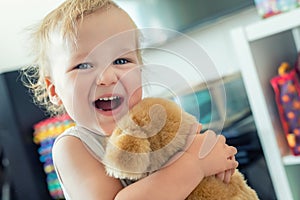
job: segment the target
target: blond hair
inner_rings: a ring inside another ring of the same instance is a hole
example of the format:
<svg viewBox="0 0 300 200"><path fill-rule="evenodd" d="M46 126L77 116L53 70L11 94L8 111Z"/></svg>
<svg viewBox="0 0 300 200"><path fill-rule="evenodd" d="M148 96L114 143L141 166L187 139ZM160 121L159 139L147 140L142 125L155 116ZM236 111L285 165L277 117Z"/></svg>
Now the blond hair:
<svg viewBox="0 0 300 200"><path fill-rule="evenodd" d="M45 108L48 114L54 115L66 113L63 105L58 106L51 103L49 99L45 82L45 77L49 76L50 63L47 54L48 45L51 43L51 34L55 31L57 31L64 41L69 45L76 47L77 30L78 24L83 17L92 13L100 8L108 8L112 6L118 7L113 1L109 0L67 0L57 8L48 14L39 25L31 30L32 31L30 37L32 40L32 52L34 56L34 64L21 69L23 74L22 78L24 85L30 89L35 103Z"/></svg>

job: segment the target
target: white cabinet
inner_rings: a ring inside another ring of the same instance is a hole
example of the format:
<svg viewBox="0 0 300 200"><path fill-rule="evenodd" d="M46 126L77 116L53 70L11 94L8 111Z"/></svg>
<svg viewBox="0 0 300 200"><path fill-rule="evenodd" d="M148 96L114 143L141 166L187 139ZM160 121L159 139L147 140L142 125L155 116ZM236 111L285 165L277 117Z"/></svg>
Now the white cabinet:
<svg viewBox="0 0 300 200"><path fill-rule="evenodd" d="M266 159L268 167L277 197L281 200L296 200L300 199L300 157L293 156L289 151L281 125L275 101L273 89L270 84L270 79L276 75L278 67L284 60L291 64L295 63L299 49L300 39L300 8L292 11L259 21L259 22L234 29L231 33L232 38L238 59L240 68L253 114L262 146Z"/></svg>

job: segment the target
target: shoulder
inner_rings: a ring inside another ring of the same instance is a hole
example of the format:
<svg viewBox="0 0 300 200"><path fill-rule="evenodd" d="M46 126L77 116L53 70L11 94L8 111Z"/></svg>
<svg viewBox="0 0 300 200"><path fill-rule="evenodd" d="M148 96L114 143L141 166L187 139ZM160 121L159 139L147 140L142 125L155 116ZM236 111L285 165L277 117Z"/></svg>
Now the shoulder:
<svg viewBox="0 0 300 200"><path fill-rule="evenodd" d="M111 191L106 195L111 195L112 198L122 187L120 181L107 176L105 169L101 161L95 157L81 140L80 138L68 133L73 130L71 129L57 140L54 145L52 151L53 160L58 174L65 189L71 198L75 196L79 198L85 196L92 197L89 195L98 195L98 193L102 196L106 189ZM78 188L82 188L79 192Z"/></svg>
<svg viewBox="0 0 300 200"><path fill-rule="evenodd" d="M62 160L65 165L67 161L74 165L79 163L75 163L78 161L81 163L85 161L92 161L94 160L98 162L100 159L94 155L94 152L91 152L89 145L90 142L86 140L82 133L82 129L78 129L76 126L68 129L63 133L57 137L53 146L52 150L52 154L54 162L56 163Z"/></svg>
<svg viewBox="0 0 300 200"><path fill-rule="evenodd" d="M81 141L79 137L76 136L76 131L75 127L71 127L63 132L62 134L57 137L53 145L52 150L52 154L53 158L55 161L59 159L58 158L64 156L62 157L68 156L72 151L73 153L77 150L82 151L83 148L84 150L84 146Z"/></svg>
<svg viewBox="0 0 300 200"><path fill-rule="evenodd" d="M99 160L102 160L105 153L105 148L107 141L107 137L97 134L86 129L81 127L75 126L68 129L63 133L57 137L53 146L54 150L57 149L57 146L63 146L63 148L67 148L70 145L77 145L70 148L84 148L89 151L90 155L91 154Z"/></svg>
<svg viewBox="0 0 300 200"><path fill-rule="evenodd" d="M53 162L54 160L55 164L59 166L61 161L65 164L75 165L79 160L86 159L90 157L92 157L87 149L85 144L83 144L82 140L78 137L68 134L63 133L62 135L61 135L56 139L52 149Z"/></svg>

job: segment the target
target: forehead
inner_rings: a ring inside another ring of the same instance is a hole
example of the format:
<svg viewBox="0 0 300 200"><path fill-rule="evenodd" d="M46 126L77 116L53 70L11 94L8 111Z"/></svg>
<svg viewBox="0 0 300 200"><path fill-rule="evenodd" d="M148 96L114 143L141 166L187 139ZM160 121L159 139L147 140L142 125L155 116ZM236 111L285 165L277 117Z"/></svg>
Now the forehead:
<svg viewBox="0 0 300 200"><path fill-rule="evenodd" d="M119 44L123 44L128 43L127 45L132 45L135 49L137 45L136 43L137 39L136 30L136 26L126 12L114 6L109 8L103 8L99 9L95 12L85 17L78 27L77 48L79 53L89 52L93 49L100 44L107 45Z"/></svg>

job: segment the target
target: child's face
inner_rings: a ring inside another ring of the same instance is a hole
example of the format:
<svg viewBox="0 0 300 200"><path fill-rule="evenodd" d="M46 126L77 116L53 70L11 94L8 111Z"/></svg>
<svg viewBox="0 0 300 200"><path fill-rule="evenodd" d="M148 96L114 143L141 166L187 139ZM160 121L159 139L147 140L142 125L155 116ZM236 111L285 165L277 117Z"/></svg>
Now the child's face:
<svg viewBox="0 0 300 200"><path fill-rule="evenodd" d="M70 116L79 124L91 130L108 134L114 129L117 119L122 116L134 105L141 100L142 93L141 84L141 76L137 46L137 39L136 28L128 15L118 8L112 7L108 9L102 8L94 13L85 17L82 23L79 27L78 33L77 48L72 51L69 51L61 45L53 45L49 52L52 76L47 84L50 97L54 103L62 103ZM55 95L59 97L60 101L55 101Z"/></svg>

